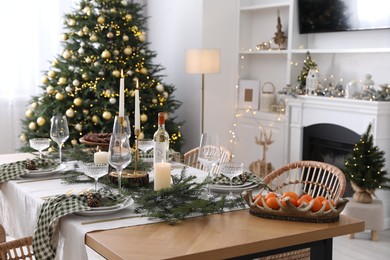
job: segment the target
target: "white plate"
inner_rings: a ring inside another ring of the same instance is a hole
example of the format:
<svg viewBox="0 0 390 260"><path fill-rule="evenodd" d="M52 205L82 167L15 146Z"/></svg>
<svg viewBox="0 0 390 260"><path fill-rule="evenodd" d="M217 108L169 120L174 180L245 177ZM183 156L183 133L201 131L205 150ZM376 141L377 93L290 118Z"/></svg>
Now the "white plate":
<svg viewBox="0 0 390 260"><path fill-rule="evenodd" d="M54 174L55 173L59 171L63 170L67 167L66 164L61 164L58 166L53 168L41 170L29 170L26 175L22 176L23 177L27 177L31 178L38 177L43 177Z"/></svg>
<svg viewBox="0 0 390 260"><path fill-rule="evenodd" d="M239 193L245 190L254 188L258 186L260 184L253 183L252 184L244 187L240 187L234 186L230 189L230 186L224 185L214 185L210 186L210 190L214 192L225 193L230 191L231 190L235 193Z"/></svg>
<svg viewBox="0 0 390 260"><path fill-rule="evenodd" d="M134 203L134 201L131 197L124 202L114 206L106 207L102 207L94 208L90 210L86 211L75 212L74 214L82 216L95 216L106 215L118 212L119 211L128 207Z"/></svg>
<svg viewBox="0 0 390 260"><path fill-rule="evenodd" d="M210 187L222 188L225 187L228 189L230 189L230 184L211 184ZM238 185L233 185L233 188L241 188L249 186L253 184L252 182L245 182L244 184Z"/></svg>

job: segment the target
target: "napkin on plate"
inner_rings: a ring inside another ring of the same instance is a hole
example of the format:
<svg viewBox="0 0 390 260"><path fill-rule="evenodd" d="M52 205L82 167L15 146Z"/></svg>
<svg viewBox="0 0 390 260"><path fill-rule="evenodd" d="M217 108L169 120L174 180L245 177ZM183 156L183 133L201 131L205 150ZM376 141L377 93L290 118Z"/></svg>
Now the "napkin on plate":
<svg viewBox="0 0 390 260"><path fill-rule="evenodd" d="M26 164L28 160L22 160L24 161L19 161L11 163L5 164L0 165L0 183L6 181L18 178L20 176L24 175L28 173L28 169L26 168ZM45 168L58 165L58 163L51 159L40 158L36 158L36 159L29 160L30 161L38 168Z"/></svg>
<svg viewBox="0 0 390 260"><path fill-rule="evenodd" d="M262 179L257 176L253 173L247 172L245 172L240 175L233 178L232 185L241 185L247 182L250 182L254 184L263 184L263 183ZM216 184L226 185L230 185L230 179L227 177L221 174L214 177L213 178L213 183Z"/></svg>

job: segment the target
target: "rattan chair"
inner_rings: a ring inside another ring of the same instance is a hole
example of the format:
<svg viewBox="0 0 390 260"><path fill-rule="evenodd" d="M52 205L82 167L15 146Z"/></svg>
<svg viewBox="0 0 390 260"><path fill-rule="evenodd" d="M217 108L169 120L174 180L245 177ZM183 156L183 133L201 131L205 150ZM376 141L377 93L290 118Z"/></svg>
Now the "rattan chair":
<svg viewBox="0 0 390 260"><path fill-rule="evenodd" d="M184 164L189 166L195 168L203 170L203 166L198 161L198 159L199 147L195 147L197 148L194 148L184 154ZM221 158L220 162L222 163L226 162L230 162L232 158L232 154L231 153L226 147L220 146L221 152ZM217 172L219 169L216 167L213 172Z"/></svg>
<svg viewBox="0 0 390 260"><path fill-rule="evenodd" d="M6 241L6 233L4 228L0 223L0 243L2 243Z"/></svg>
<svg viewBox="0 0 390 260"><path fill-rule="evenodd" d="M32 249L32 237L30 236L26 237L9 241L7 242L0 243L0 260L7 260L5 259L16 260L35 259Z"/></svg>
<svg viewBox="0 0 390 260"><path fill-rule="evenodd" d="M315 161L297 161L299 162L290 163L280 168L273 171L264 177L263 181L275 192L281 194L286 191L293 191L298 194L306 193L312 196L312 197L323 196L328 199L335 201L342 197L345 191L346 181L344 173L338 168L332 165L326 163ZM260 258L262 260L279 259L310 259L310 248L305 248L303 249L297 250Z"/></svg>

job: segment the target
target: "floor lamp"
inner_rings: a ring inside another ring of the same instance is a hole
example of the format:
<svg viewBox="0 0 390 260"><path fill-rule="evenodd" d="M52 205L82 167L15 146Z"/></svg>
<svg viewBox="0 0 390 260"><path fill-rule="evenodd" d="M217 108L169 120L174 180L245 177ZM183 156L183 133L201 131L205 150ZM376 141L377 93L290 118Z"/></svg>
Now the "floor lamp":
<svg viewBox="0 0 390 260"><path fill-rule="evenodd" d="M186 72L192 74L202 74L201 99L201 135L204 131L204 74L219 73L220 71L220 50L216 49L190 49L186 51Z"/></svg>

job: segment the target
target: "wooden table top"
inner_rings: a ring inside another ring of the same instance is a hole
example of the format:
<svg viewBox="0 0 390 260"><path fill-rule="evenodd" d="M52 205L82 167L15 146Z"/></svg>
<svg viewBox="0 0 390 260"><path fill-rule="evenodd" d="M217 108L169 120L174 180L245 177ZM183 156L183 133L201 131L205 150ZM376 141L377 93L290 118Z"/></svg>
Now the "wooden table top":
<svg viewBox="0 0 390 260"><path fill-rule="evenodd" d="M338 236L364 231L364 222L341 214L339 222L329 223L308 223L265 219L250 215L247 209L231 212L187 219L176 226L171 226L166 223L161 223L135 226L111 230L91 232L86 234L85 243L100 254L108 259L219 259L239 256L259 252L326 239Z"/></svg>

